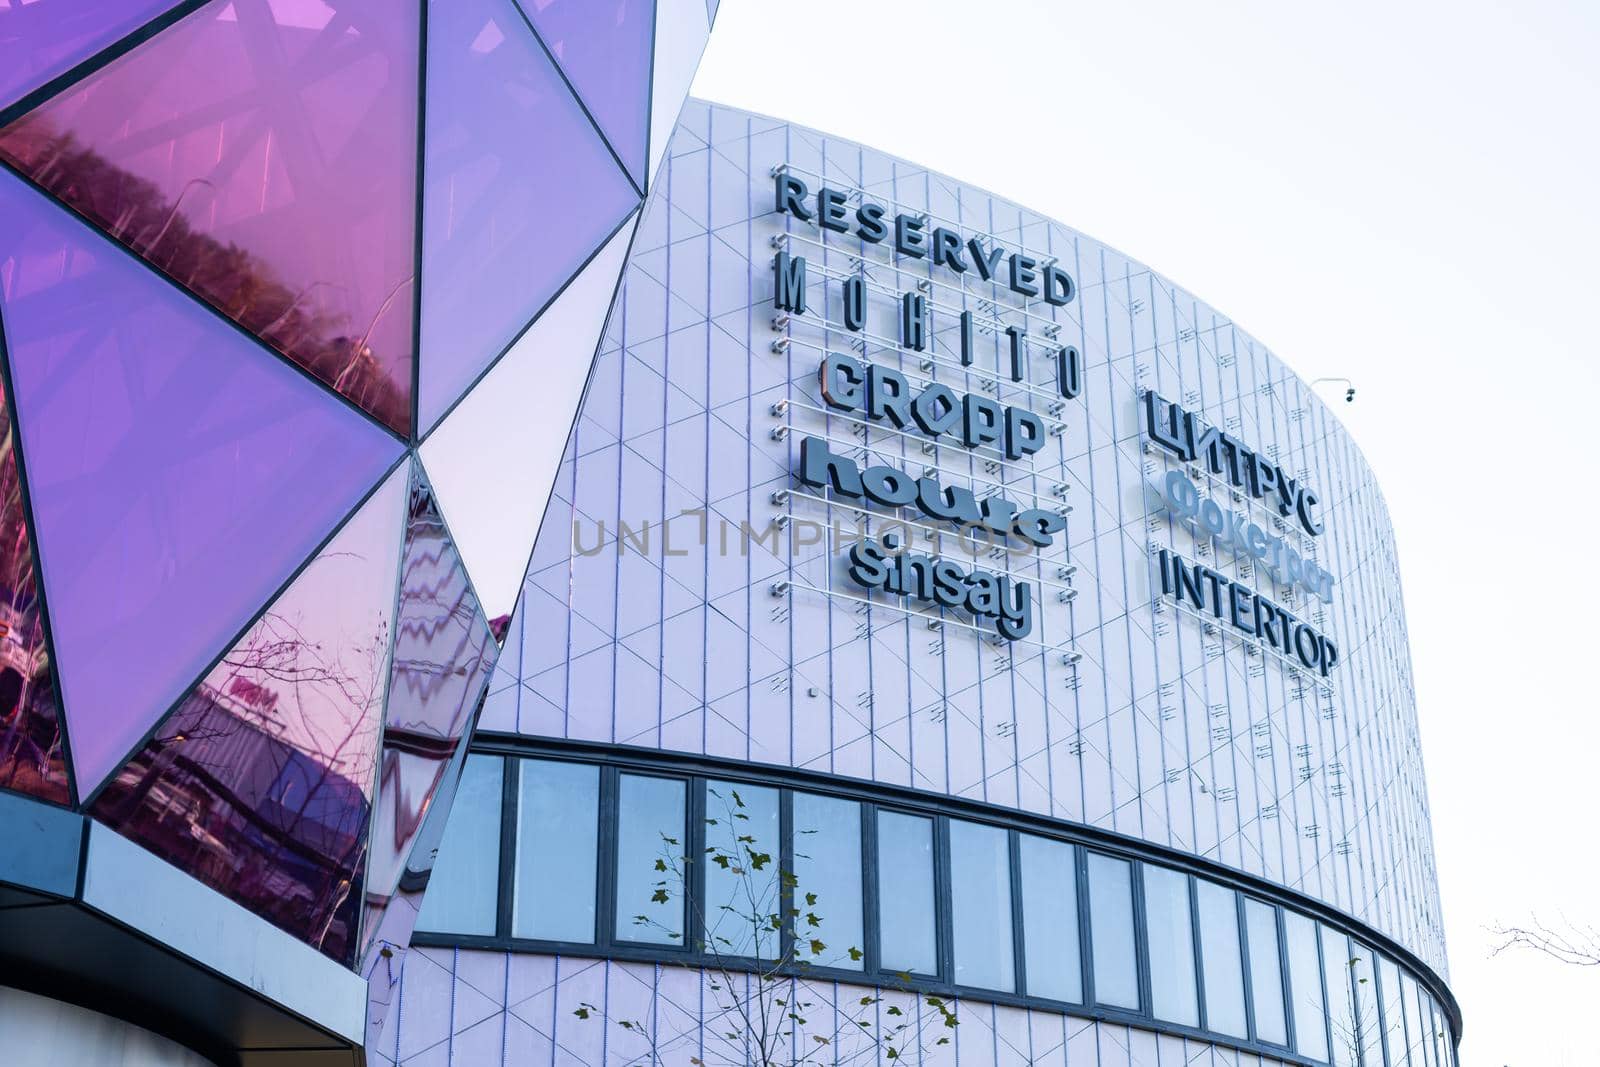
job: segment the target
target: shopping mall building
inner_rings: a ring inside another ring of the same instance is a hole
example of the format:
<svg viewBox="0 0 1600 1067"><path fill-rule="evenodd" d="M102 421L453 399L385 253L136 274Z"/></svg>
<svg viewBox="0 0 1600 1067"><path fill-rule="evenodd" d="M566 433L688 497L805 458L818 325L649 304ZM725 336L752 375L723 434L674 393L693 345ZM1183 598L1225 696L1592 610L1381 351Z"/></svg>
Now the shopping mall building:
<svg viewBox="0 0 1600 1067"><path fill-rule="evenodd" d="M936 1064L1454 1066L1462 1019L1450 993L1396 548L1382 492L1325 398L1223 314L1099 241L955 179L785 121L685 98L717 0L0 0L0 531L0 1061L24 1065Z"/></svg>

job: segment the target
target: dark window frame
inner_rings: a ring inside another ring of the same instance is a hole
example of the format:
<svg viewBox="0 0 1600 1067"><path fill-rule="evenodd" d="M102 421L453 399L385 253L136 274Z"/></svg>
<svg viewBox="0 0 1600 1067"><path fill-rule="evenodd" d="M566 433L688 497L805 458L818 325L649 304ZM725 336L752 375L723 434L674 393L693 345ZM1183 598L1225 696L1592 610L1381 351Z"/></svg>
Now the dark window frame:
<svg viewBox="0 0 1600 1067"><path fill-rule="evenodd" d="M778 790L781 870L793 871L793 794L803 792L853 801L860 809L863 942L861 970L807 964L783 969L794 976L911 990L917 993L1059 1012L1200 1040L1311 1067L1324 1067L1328 1062L1298 1055L1284 916L1286 907L1372 952L1383 952L1414 979L1419 993L1436 1005L1455 1006L1437 977L1404 948L1309 898L1204 860L1108 832L953 797L799 771L669 753L490 734L478 737L472 752L504 758L496 934L492 936L418 931L413 944L723 967L744 972L769 969L772 961L712 955L699 950L704 899L705 789L710 781L728 781ZM598 764L600 773L596 938L592 944L511 937L520 768L511 763L524 758ZM684 846L690 875L683 891L685 937L681 945L634 941L616 936L617 838L621 774L682 781L687 792ZM953 817L1006 830L1012 908L1014 993L955 984L949 824ZM936 975L912 975L909 983L881 966L877 858L879 810L932 820ZM1067 1002L1029 994L1026 973L1026 917L1022 900L1020 840L1024 832L1070 845L1077 897L1082 1003ZM1189 1026L1153 1016L1144 874L1146 865L1173 869L1187 875L1199 1026ZM1096 1004L1088 874L1090 852L1129 862L1139 1009ZM1202 876L1235 894L1249 1036L1243 1039L1208 1030L1204 965L1199 926L1197 879ZM1245 896L1273 909L1278 939L1278 961L1288 1045L1268 1044L1256 1036ZM1315 937L1330 1059L1334 1016L1327 989L1323 938ZM1446 1044L1458 1041L1449 1009L1435 1008L1451 1031ZM791 922L784 923L782 950L787 956L795 933ZM783 914L788 915L793 890L780 879Z"/></svg>

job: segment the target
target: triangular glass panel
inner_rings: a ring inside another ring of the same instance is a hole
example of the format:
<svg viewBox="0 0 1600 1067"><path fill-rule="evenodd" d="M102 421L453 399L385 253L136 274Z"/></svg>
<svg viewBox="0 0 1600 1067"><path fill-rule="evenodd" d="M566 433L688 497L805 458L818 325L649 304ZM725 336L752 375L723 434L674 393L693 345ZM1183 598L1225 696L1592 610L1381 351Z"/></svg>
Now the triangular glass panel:
<svg viewBox="0 0 1600 1067"><path fill-rule="evenodd" d="M708 14L700 0L659 0L656 21L652 70L651 111L648 174L653 178L667 149L709 35Z"/></svg>
<svg viewBox="0 0 1600 1067"><path fill-rule="evenodd" d="M648 135L651 56L655 0L610 0L601 4L587 0L517 0L525 13L638 185L643 188Z"/></svg>
<svg viewBox="0 0 1600 1067"><path fill-rule="evenodd" d="M418 430L425 434L548 303L638 204L638 194L584 114L511 0L456 0L429 4L421 333L418 405Z"/></svg>
<svg viewBox="0 0 1600 1067"><path fill-rule="evenodd" d="M109 784L92 808L96 818L267 920L347 965L353 962L395 603L394 597L407 479L404 467L396 470L219 662Z"/></svg>
<svg viewBox="0 0 1600 1067"><path fill-rule="evenodd" d="M123 243L401 435L409 432L412 382L419 17L406 0L215 0L0 131L0 155Z"/></svg>
<svg viewBox="0 0 1600 1067"><path fill-rule="evenodd" d="M0 109L9 105L111 45L176 4L178 0L34 0L28 3L9 2L0 7Z"/></svg>
<svg viewBox="0 0 1600 1067"><path fill-rule="evenodd" d="M372 941L387 905L398 887L402 872L450 760L467 732L500 650L419 466L413 465L400 577L393 655L385 714L377 800L363 910L363 956Z"/></svg>
<svg viewBox="0 0 1600 1067"><path fill-rule="evenodd" d="M624 262L634 223L628 222L420 447L421 457L485 613L494 621L512 612L580 401ZM508 478L494 472L507 460L515 463L516 476Z"/></svg>
<svg viewBox="0 0 1600 1067"><path fill-rule="evenodd" d="M399 442L163 281L11 174L0 174L0 301L39 562L79 795L88 796L209 666L403 451Z"/></svg>
<svg viewBox="0 0 1600 1067"><path fill-rule="evenodd" d="M62 730L30 540L24 513L13 432L4 391L0 385L0 786L64 804L71 800L63 751Z"/></svg>

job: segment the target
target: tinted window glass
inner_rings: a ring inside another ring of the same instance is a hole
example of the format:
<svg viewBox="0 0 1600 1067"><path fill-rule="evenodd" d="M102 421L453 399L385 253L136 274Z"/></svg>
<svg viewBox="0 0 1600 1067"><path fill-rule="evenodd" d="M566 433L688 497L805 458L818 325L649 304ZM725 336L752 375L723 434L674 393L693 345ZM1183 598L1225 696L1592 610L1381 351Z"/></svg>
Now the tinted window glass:
<svg viewBox="0 0 1600 1067"><path fill-rule="evenodd" d="M1031 995L1074 1003L1083 1002L1074 847L1066 843L1024 834L1020 838L1020 852L1027 992Z"/></svg>
<svg viewBox="0 0 1600 1067"><path fill-rule="evenodd" d="M722 956L776 958L781 950L781 938L775 927L782 917L779 872L781 852L778 790L736 783L710 781L705 784L704 809L705 837L705 905L703 914L706 951Z"/></svg>
<svg viewBox="0 0 1600 1067"><path fill-rule="evenodd" d="M1407 974L1402 977L1402 995L1401 1002L1405 1047L1408 1053L1408 1059L1400 1061L1421 1067L1424 1062L1420 1048L1422 1029L1418 1012L1419 998L1416 984L1411 975Z"/></svg>
<svg viewBox="0 0 1600 1067"><path fill-rule="evenodd" d="M1282 975L1275 907L1245 897L1246 934L1249 948L1252 1003L1257 1039L1274 1044L1287 1045L1288 1039L1283 1000Z"/></svg>
<svg viewBox="0 0 1600 1067"><path fill-rule="evenodd" d="M1140 1004L1133 923L1131 865L1126 861L1090 852L1087 858L1094 993L1096 1002L1138 1010Z"/></svg>
<svg viewBox="0 0 1600 1067"><path fill-rule="evenodd" d="M1234 891L1203 880L1197 880L1196 887L1200 927L1201 954L1205 983L1207 1027L1213 1031L1244 1038L1247 1034L1236 898Z"/></svg>
<svg viewBox="0 0 1600 1067"><path fill-rule="evenodd" d="M932 821L927 818L886 811L878 812L878 856L880 963L885 970L927 974L937 974L934 899Z"/></svg>
<svg viewBox="0 0 1600 1067"><path fill-rule="evenodd" d="M796 881L794 902L797 958L814 964L851 969L862 969L864 944L860 806L855 802L798 792L793 795L793 850ZM822 947L813 951L813 941L820 942Z"/></svg>
<svg viewBox="0 0 1600 1067"><path fill-rule="evenodd" d="M1289 962L1291 1005L1298 1051L1312 1059L1326 1060L1328 1054L1323 992L1315 923L1307 917L1285 910L1284 915L1286 949Z"/></svg>
<svg viewBox="0 0 1600 1067"><path fill-rule="evenodd" d="M951 859L951 897L955 979L957 984L1009 992L1015 989L1015 976L1008 832L1002 829L952 819L949 824Z"/></svg>
<svg viewBox="0 0 1600 1067"><path fill-rule="evenodd" d="M1356 1022L1359 1033L1364 1064L1382 1064L1381 1022L1374 974L1374 953L1365 945L1352 941L1352 983L1356 1004Z"/></svg>
<svg viewBox="0 0 1600 1067"><path fill-rule="evenodd" d="M599 769L592 765L541 760L516 760L513 764L519 774L516 855L512 926L513 936L572 942L593 942L595 935L599 788Z"/></svg>
<svg viewBox="0 0 1600 1067"><path fill-rule="evenodd" d="M1149 950L1152 1011L1156 1018L1187 1025L1198 1025L1199 1017L1188 875L1180 872L1144 864L1143 871Z"/></svg>
<svg viewBox="0 0 1600 1067"><path fill-rule="evenodd" d="M1356 1063L1359 1040L1353 1009L1353 995L1351 990L1352 958L1349 941L1343 934L1325 926L1320 927L1332 1046L1330 1051L1331 1061L1336 1067L1349 1067Z"/></svg>
<svg viewBox="0 0 1600 1067"><path fill-rule="evenodd" d="M1407 1046L1404 1034L1404 1020L1402 1008L1403 992L1399 977L1399 969L1393 961L1379 957L1378 964L1379 995L1383 1014L1383 1037L1390 1067L1405 1067L1407 1060Z"/></svg>
<svg viewBox="0 0 1600 1067"><path fill-rule="evenodd" d="M1441 1067L1436 1055L1434 1024L1432 1013L1431 998L1419 988L1418 995L1418 1015L1421 1031L1419 1045L1414 1057L1415 1062L1423 1067Z"/></svg>
<svg viewBox="0 0 1600 1067"><path fill-rule="evenodd" d="M682 880L686 818L686 783L680 780L624 774L619 777L618 809L616 935L617 939L672 945L683 945L684 899Z"/></svg>
<svg viewBox="0 0 1600 1067"><path fill-rule="evenodd" d="M491 935L497 932L496 925L504 759L496 756L469 755L466 760L419 915L416 928L438 932Z"/></svg>

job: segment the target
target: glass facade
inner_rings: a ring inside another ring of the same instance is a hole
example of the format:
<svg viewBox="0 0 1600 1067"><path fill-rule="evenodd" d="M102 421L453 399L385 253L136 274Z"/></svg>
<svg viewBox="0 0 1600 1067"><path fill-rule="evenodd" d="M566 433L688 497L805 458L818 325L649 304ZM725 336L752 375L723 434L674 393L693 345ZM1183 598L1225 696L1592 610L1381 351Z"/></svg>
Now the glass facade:
<svg viewBox="0 0 1600 1067"><path fill-rule="evenodd" d="M0 787L161 861L346 978L369 978L368 1063L750 1061L715 1022L741 1012L733 989L787 982L778 1029L815 1052L943 1064L1185 1062L1204 1045L1273 1063L1453 1067L1454 1028L1393 539L1377 483L1333 414L1272 352L1187 291L1086 235L903 160L759 115L683 100L716 0L205 1L0 5L0 471ZM1174 477L1275 547L1272 559L1223 540L1161 495ZM1173 555L1199 562L1234 602L1195 609L1167 589ZM1155 425L1158 403L1182 404L1197 448L1180 459ZM904 546L874 586L858 549ZM1324 670L1290 638L1310 630Z"/></svg>

